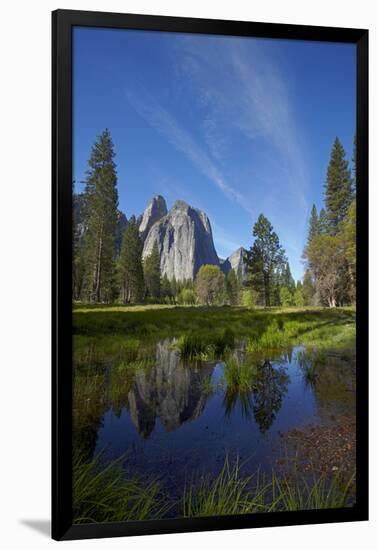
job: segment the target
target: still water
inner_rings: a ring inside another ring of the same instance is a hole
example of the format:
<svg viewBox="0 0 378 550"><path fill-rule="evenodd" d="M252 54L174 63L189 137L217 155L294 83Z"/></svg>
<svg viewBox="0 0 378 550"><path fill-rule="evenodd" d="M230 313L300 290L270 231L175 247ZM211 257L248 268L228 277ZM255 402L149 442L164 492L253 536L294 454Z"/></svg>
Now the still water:
<svg viewBox="0 0 378 550"><path fill-rule="evenodd" d="M309 383L306 379L298 359L304 347L296 347L284 354L256 359L256 381L251 390L242 392L228 386L225 377L225 365L222 361L184 364L168 339L157 343L155 359L151 365L136 372L121 398L115 402L110 391L102 401L101 410L89 415L88 425L82 429L92 429L91 443L93 456L101 452L110 460L125 454L125 470L162 479L166 487L179 491L186 482L201 474L217 473L222 466L226 455L246 461L246 468L252 472L257 469L270 471L282 452L283 434L289 430L311 424L323 425L331 423L338 414L354 414L354 386L355 374L350 363L328 361L316 383ZM104 393L114 365L104 365ZM245 355L241 342L238 352L242 364Z"/></svg>

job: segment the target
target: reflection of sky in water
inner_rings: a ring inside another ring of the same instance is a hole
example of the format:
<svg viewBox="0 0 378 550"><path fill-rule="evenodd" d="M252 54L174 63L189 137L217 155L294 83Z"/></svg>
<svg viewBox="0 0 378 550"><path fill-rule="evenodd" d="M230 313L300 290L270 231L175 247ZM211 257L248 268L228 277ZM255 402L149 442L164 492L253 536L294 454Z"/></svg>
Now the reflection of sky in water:
<svg viewBox="0 0 378 550"><path fill-rule="evenodd" d="M182 366L176 353L168 350L168 346L162 346L156 367L136 375L136 381L128 395L128 401L117 416L111 407L105 412L97 437L95 454L106 447L109 458L114 458L124 453L128 456L127 467L142 473L151 473L163 477L166 483L178 486L197 473L217 471L223 463L226 452L231 457L238 455L243 460L248 459L246 467L252 471L259 467L269 471L274 460L278 456L281 432L310 423L322 423L326 421L314 388L304 382L303 375L295 357L300 348L294 349L291 356L267 363L260 362L261 380L255 392L251 392L242 402L238 395L227 409L225 405L226 391L222 382L224 363L206 364L196 369ZM214 391L209 397L206 393L210 379Z"/></svg>

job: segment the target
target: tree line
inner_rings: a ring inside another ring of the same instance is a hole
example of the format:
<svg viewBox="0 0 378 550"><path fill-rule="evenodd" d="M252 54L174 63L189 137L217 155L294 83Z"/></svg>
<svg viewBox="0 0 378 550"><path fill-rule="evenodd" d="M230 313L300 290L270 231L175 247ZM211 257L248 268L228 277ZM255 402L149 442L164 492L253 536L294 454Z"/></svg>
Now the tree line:
<svg viewBox="0 0 378 550"><path fill-rule="evenodd" d="M304 254L306 269L303 282L294 282L286 254L270 221L261 213L252 230L253 242L246 256L248 275L243 281L232 268L226 276L217 265L202 265L194 280L178 281L161 273L158 243L154 243L150 255L142 259L143 244L139 231L139 221L134 215L129 219L119 244L118 225L119 217L116 166L114 160L114 149L109 130L105 129L92 147L85 183L85 189L81 198L80 223L74 219L73 244L73 299L90 303L168 303L190 305L199 304L212 305L279 306L332 305L350 303L354 300L355 274L355 204L353 179L350 174L344 151L339 140L335 141L327 174L326 193L326 207L318 214L314 205L311 215L307 245Z"/></svg>
<svg viewBox="0 0 378 550"><path fill-rule="evenodd" d="M315 204L313 205L309 222L308 236L303 255L306 267L303 283L303 291L306 305L322 305L332 307L354 304L356 297L356 140L354 140L354 149L352 159L352 170L350 169L344 147L336 136L332 149L324 189L324 201L325 205L318 214Z"/></svg>

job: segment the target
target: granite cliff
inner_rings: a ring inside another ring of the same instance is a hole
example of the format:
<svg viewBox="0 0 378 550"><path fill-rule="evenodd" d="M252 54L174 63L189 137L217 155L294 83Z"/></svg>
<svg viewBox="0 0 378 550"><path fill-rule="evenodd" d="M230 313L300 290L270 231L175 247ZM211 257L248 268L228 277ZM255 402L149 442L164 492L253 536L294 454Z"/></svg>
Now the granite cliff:
<svg viewBox="0 0 378 550"><path fill-rule="evenodd" d="M152 225L144 241L143 258L151 254L154 243L157 242L161 261L161 273L170 279L174 277L178 280L193 279L202 265L207 264L219 265L219 260L214 246L211 227L208 217L203 211L192 207L183 201L176 201L171 210Z"/></svg>
<svg viewBox="0 0 378 550"><path fill-rule="evenodd" d="M240 247L235 251L226 259L220 262L220 266L223 272L227 275L232 268L235 271L240 281L246 281L248 272L247 261L247 251L242 247Z"/></svg>

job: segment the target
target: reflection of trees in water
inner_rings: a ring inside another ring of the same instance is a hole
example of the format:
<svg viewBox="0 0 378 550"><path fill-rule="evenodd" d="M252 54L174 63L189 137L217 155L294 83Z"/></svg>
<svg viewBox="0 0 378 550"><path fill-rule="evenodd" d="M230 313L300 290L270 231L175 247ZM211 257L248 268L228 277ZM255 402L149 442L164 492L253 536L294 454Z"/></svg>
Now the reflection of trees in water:
<svg viewBox="0 0 378 550"><path fill-rule="evenodd" d="M281 407L283 396L287 393L288 385L290 380L285 368L281 366L275 367L269 361L265 361L259 368L253 393L253 410L255 419L262 433L266 432L271 426L277 414Z"/></svg>
<svg viewBox="0 0 378 550"><path fill-rule="evenodd" d="M227 387L224 395L223 404L226 416L230 416L236 405L239 402L242 416L248 419L253 415L262 433L266 432L274 422L275 418L281 407L283 397L287 392L290 379L283 365L274 367L270 361L265 361L257 366L257 371L250 390L233 387Z"/></svg>

